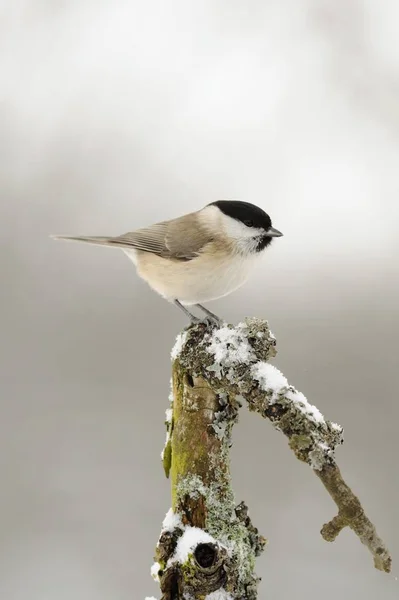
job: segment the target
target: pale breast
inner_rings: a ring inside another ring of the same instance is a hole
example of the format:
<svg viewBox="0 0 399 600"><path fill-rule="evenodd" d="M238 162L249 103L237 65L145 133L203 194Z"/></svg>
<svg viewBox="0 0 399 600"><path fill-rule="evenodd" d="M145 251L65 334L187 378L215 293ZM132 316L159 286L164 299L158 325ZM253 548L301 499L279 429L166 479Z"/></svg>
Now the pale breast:
<svg viewBox="0 0 399 600"><path fill-rule="evenodd" d="M172 260L159 257L153 254L139 251L134 252L134 256L131 256L127 253L136 264L138 273L154 290L169 300L177 299L187 305L206 302L225 296L241 286L247 279L255 263L260 258L255 255L245 256L219 253L217 258L209 258L209 254L201 255L194 259L187 261Z"/></svg>

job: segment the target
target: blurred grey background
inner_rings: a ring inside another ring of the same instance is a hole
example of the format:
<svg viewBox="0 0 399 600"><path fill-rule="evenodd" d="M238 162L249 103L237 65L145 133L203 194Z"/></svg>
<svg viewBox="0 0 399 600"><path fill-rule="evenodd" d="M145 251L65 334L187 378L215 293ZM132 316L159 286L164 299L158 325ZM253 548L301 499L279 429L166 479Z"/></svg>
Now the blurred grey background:
<svg viewBox="0 0 399 600"><path fill-rule="evenodd" d="M261 600L356 598L393 600L399 598L398 568L398 362L399 74L398 3L394 0L203 0L94 1L2 0L0 4L0 114L1 244L0 597L6 600L133 600L160 595L149 571L162 520L171 503L160 461L170 376L169 350L185 322L182 314L149 290L120 251L51 241L49 233L115 234L196 209L218 198L241 199L263 206L286 236L274 244L255 276L237 293L208 306L234 323L248 315L267 317L279 343L276 365L327 417L344 425L346 443L338 454L339 465L394 555L393 576L374 571L370 556L351 532L345 531L334 544L326 544L319 535L321 524L333 516L335 508L311 470L295 460L284 439L269 424L243 410L231 457L237 501L247 500L253 520L271 543L258 562Z"/></svg>

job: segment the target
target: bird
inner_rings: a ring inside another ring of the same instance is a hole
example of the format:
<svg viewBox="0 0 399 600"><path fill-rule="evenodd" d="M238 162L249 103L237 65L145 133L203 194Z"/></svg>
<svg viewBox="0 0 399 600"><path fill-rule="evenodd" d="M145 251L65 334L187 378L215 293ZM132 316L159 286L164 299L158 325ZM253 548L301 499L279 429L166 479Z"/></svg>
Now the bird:
<svg viewBox="0 0 399 600"><path fill-rule="evenodd" d="M253 204L237 200L218 200L207 204L204 208L170 220L164 221L114 237L52 235L53 239L80 242L120 249L132 260L139 276L147 282L152 289L183 311L193 324L203 322L221 325L224 321L202 304L228 295L243 285L247 280L251 271L274 239L283 235L280 231L274 228L270 217L264 210ZM189 306L195 306L206 315L202 320L189 310Z"/></svg>

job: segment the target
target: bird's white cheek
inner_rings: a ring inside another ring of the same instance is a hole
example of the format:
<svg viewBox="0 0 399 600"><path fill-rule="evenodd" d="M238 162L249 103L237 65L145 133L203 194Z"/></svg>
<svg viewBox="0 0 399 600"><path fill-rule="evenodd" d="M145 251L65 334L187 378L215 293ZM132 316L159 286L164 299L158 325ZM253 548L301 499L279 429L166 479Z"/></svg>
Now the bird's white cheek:
<svg viewBox="0 0 399 600"><path fill-rule="evenodd" d="M223 224L225 232L230 239L239 240L248 240L252 238L256 237L262 234L262 230L257 228L252 228L248 227L239 221L228 216L224 216L223 220Z"/></svg>

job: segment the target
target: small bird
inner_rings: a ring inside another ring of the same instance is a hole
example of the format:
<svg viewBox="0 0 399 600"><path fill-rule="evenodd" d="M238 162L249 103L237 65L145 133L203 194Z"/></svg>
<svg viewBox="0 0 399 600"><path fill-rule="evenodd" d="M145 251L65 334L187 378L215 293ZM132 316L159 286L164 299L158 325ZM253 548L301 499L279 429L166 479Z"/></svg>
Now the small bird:
<svg viewBox="0 0 399 600"><path fill-rule="evenodd" d="M241 201L219 200L209 204L202 209L171 220L165 221L127 233L118 237L51 236L55 239L62 239L118 248L124 251L136 266L138 275L146 281L152 289L181 309L194 324L201 321L185 307L195 305L206 314L205 321L221 324L221 319L201 304L228 295L245 283L252 268L275 237L284 235L272 226L272 222L268 214L255 205Z"/></svg>

